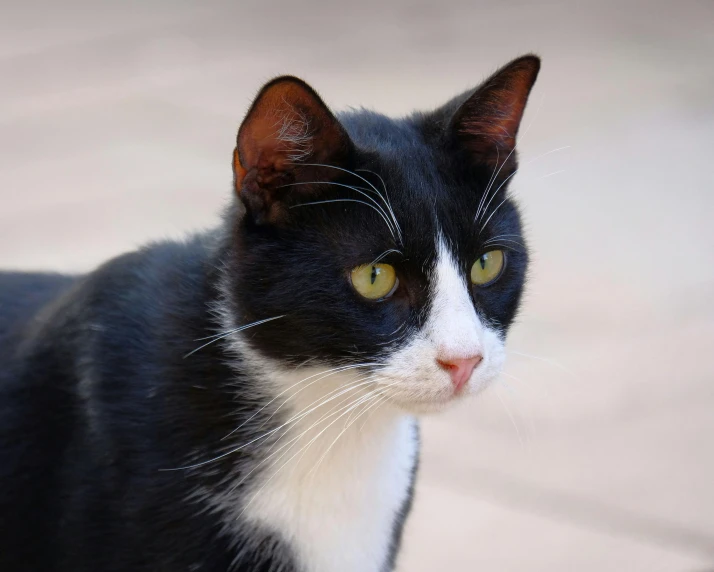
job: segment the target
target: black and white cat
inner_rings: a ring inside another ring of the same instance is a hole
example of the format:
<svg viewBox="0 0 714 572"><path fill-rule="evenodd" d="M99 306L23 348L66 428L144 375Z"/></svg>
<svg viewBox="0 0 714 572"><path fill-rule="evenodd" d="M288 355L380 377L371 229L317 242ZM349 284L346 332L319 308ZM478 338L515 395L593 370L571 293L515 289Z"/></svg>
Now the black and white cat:
<svg viewBox="0 0 714 572"><path fill-rule="evenodd" d="M0 273L0 567L1 571L224 571L385 572L394 568L404 520L410 508L419 450L416 414L438 410L489 385L503 367L505 335L517 311L528 262L517 209L505 192L516 169L515 138L527 99L539 69L539 59L529 54L510 63L477 87L436 110L395 120L373 112L353 111L335 117L312 89L299 79L281 76L262 88L239 130L233 164L236 199L218 229L183 242L158 243L114 259L86 276Z"/></svg>

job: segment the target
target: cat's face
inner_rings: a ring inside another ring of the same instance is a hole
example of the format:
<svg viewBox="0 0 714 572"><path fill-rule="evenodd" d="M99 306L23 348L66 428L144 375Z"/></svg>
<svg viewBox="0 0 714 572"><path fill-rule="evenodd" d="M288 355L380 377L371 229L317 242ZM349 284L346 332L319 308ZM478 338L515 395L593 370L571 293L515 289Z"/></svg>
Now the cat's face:
<svg viewBox="0 0 714 572"><path fill-rule="evenodd" d="M515 172L515 136L530 88L538 71L538 59L527 56L508 65L475 91L462 95L435 112L394 120L367 111L353 112L336 119L308 86L293 78L280 78L264 88L240 129L235 160L236 186L245 211L234 228L235 256L230 265L230 294L234 302L236 325L282 316L246 331L245 340L262 355L288 369L307 363L327 368L356 366L370 373L367 381L409 411L429 411L482 388L498 374L504 361L504 338L517 310L527 268L527 254L516 207L505 195L509 177Z"/></svg>

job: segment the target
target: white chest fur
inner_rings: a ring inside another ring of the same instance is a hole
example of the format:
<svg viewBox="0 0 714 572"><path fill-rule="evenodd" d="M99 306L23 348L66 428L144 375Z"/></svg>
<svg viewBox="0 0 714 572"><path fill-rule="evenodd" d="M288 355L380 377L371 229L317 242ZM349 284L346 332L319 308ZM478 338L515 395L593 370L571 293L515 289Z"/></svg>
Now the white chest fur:
<svg viewBox="0 0 714 572"><path fill-rule="evenodd" d="M334 398L295 422L275 446L274 464L257 481L246 497L243 516L252 522L277 532L290 543L306 572L378 572L385 563L391 543L394 523L407 496L417 452L416 421L388 404L380 402L359 391L340 393L356 379L339 374L331 376L328 383L317 382L308 387L297 385L286 403L291 416L308 411L327 396ZM353 409L349 409L361 395L364 402ZM292 447L285 445L294 439Z"/></svg>

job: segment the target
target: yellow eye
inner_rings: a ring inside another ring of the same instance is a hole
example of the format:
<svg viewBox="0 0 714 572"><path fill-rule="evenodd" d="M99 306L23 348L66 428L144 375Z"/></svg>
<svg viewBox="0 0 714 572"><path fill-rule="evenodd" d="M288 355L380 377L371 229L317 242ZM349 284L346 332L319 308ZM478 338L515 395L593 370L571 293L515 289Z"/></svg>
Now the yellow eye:
<svg viewBox="0 0 714 572"><path fill-rule="evenodd" d="M376 264L362 265L357 267L351 271L351 281L356 291L365 298L372 300L378 300L390 296L396 289L398 283L396 273L394 267L387 264L378 263Z"/></svg>
<svg viewBox="0 0 714 572"><path fill-rule="evenodd" d="M482 286L494 282L500 275L504 266L504 253L500 250L494 250L484 254L472 265L470 278L473 284Z"/></svg>

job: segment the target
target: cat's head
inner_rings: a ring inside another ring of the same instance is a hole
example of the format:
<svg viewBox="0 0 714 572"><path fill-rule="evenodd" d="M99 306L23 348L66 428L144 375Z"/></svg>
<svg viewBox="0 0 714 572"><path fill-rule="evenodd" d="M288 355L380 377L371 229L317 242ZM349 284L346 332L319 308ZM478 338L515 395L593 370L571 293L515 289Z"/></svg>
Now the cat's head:
<svg viewBox="0 0 714 572"><path fill-rule="evenodd" d="M276 317L244 332L243 339L259 355L287 370L308 362L326 369L356 367L369 373L368 381L411 412L437 409L458 396L480 390L500 372L504 359L504 339L519 305L528 259L517 208L507 196L508 182L516 170L515 140L526 102L540 67L537 56L524 56L503 67L480 86L457 97L435 111L394 119L361 109L334 116L311 87L295 77L279 77L262 88L240 128L233 162L239 209L232 231L233 259L229 262L227 287L236 326Z"/></svg>

